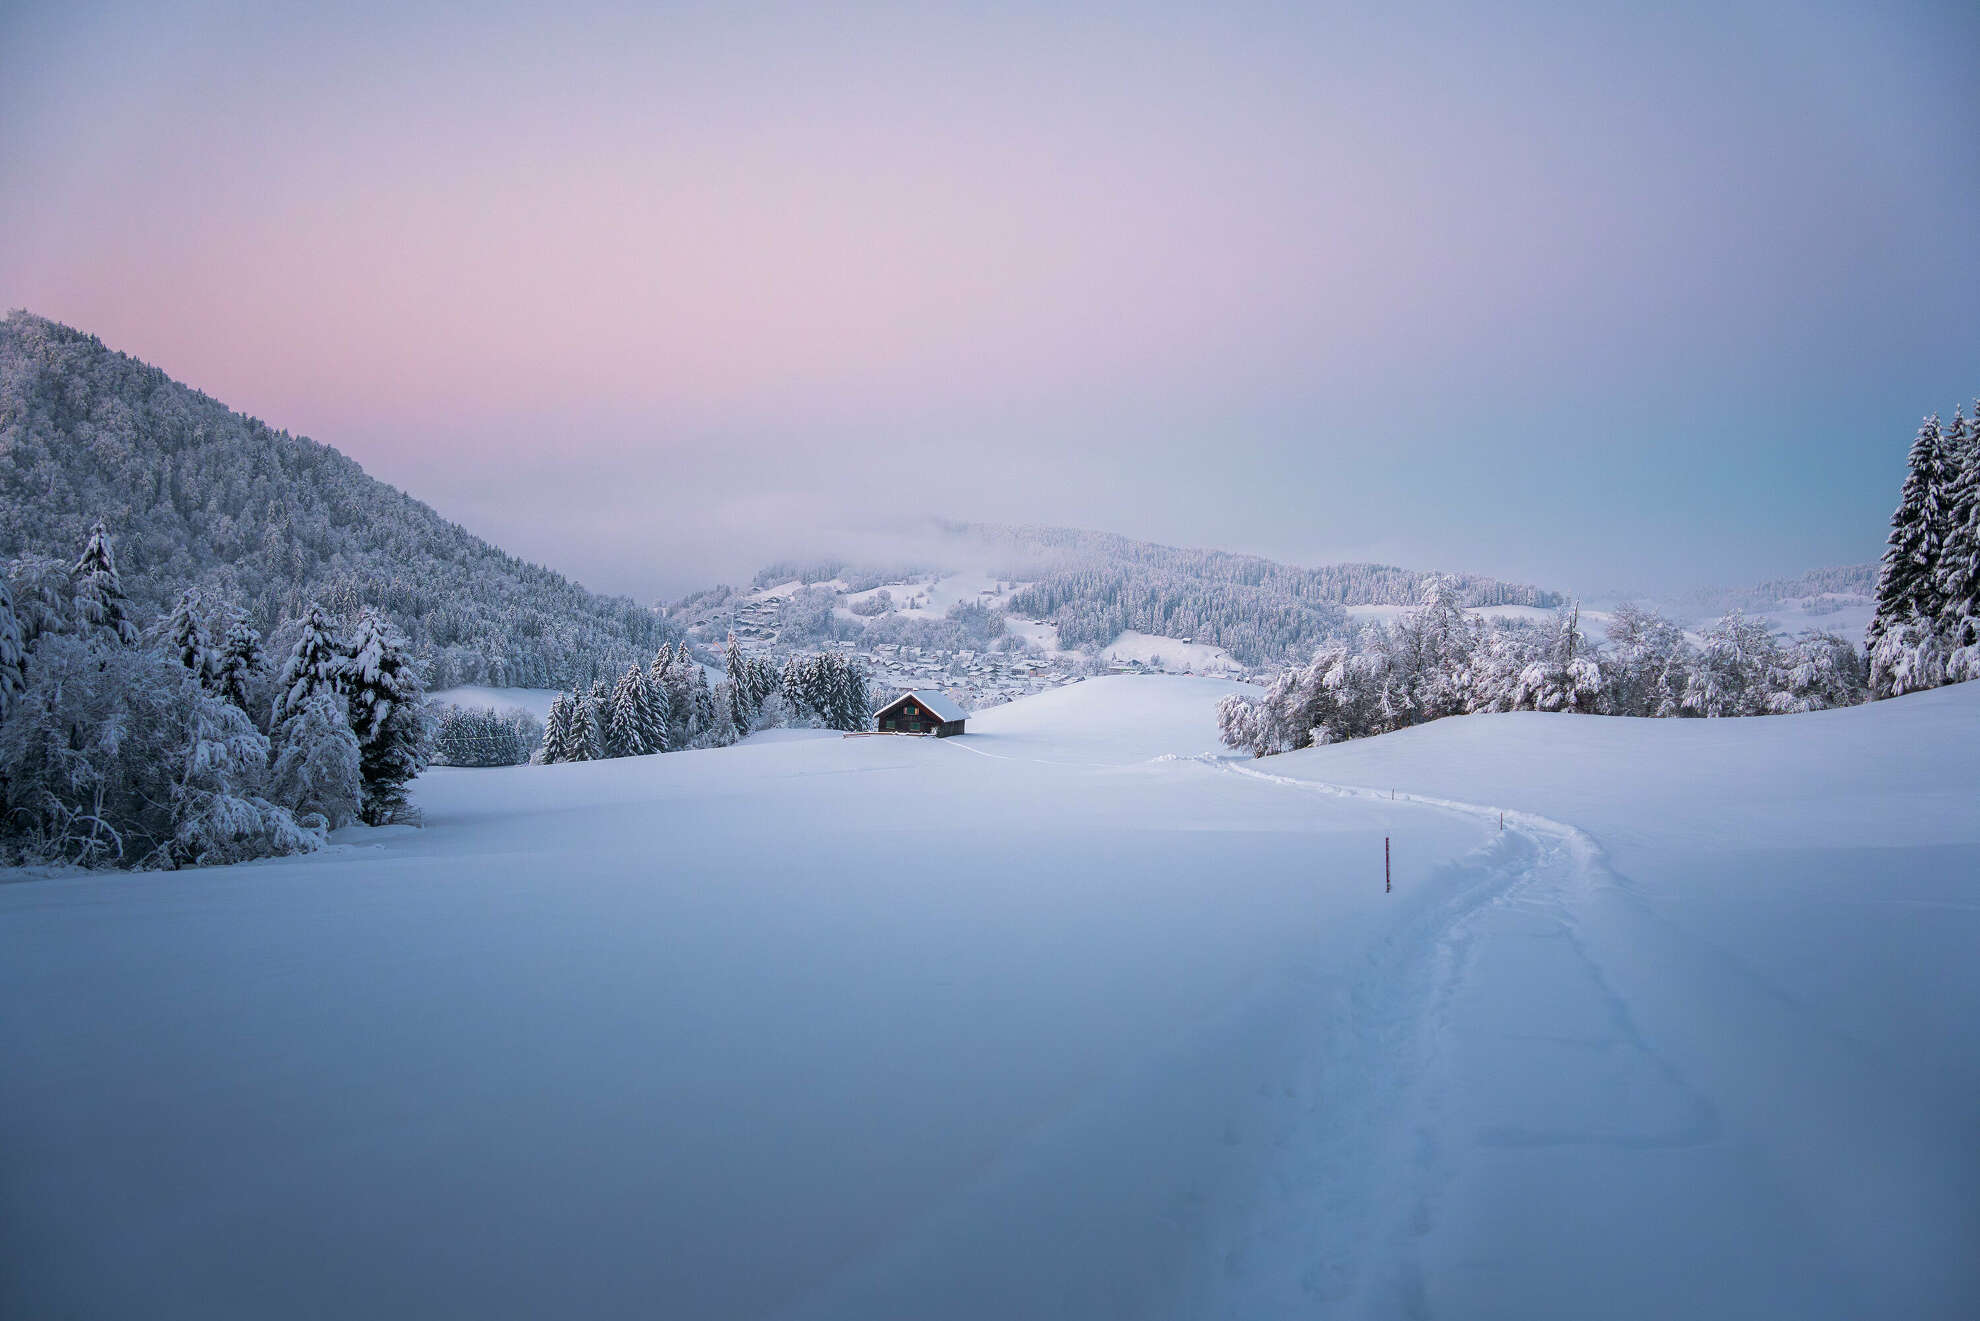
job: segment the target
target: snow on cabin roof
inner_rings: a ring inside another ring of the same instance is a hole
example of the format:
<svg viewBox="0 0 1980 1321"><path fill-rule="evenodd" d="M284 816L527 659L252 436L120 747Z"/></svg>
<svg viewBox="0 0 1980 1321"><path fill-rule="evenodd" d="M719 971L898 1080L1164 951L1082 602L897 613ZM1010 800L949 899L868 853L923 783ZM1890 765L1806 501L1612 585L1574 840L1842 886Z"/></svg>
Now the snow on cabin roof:
<svg viewBox="0 0 1980 1321"><path fill-rule="evenodd" d="M948 695L939 691L910 690L888 703L881 710L886 710L909 698L913 698L941 722L962 721L966 719L966 712Z"/></svg>

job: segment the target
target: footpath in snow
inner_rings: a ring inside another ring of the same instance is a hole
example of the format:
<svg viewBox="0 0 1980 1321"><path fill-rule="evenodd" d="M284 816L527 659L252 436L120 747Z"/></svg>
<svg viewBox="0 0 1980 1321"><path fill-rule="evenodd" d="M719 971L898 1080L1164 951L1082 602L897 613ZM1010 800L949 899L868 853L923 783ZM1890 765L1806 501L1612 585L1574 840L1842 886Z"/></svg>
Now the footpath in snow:
<svg viewBox="0 0 1980 1321"><path fill-rule="evenodd" d="M1850 710L1747 721L1617 721L1558 716L1478 717L1229 768L1293 792L1375 794L1400 784L1427 808L1506 820L1516 877L1482 904L1456 914L1421 952L1419 1008L1389 1039L1395 1071L1377 1215L1343 1214L1335 1189L1346 1135L1326 1108L1281 1107L1286 1156L1263 1184L1250 1228L1226 1247L1233 1266L1203 1311L1232 1316L1296 1315L1320 1301L1328 1314L1466 1316L1973 1316L1980 1308L1980 906L1980 684ZM1325 1059L1324 1030L1308 1058Z"/></svg>
<svg viewBox="0 0 1980 1321"><path fill-rule="evenodd" d="M1210 711L1227 682L1127 677L1083 683L983 713L962 740L779 738L713 752L545 768L433 771L419 783L425 830L355 833L331 854L168 876L68 876L0 886L0 1143L0 1315L634 1317L1925 1316L1974 1314L1980 916L1979 685L1824 715L1712 723L1483 716L1254 763L1221 755ZM1382 839L1395 842L1395 892L1381 890Z"/></svg>

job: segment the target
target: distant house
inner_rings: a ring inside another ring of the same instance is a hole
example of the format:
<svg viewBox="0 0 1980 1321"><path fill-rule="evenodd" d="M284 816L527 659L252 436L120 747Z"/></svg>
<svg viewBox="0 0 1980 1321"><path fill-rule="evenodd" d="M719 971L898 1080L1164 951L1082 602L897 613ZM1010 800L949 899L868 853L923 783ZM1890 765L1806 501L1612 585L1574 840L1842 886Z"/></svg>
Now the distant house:
<svg viewBox="0 0 1980 1321"><path fill-rule="evenodd" d="M966 714L954 700L943 692L913 690L903 694L874 714L876 731L889 733L932 734L938 738L964 733Z"/></svg>

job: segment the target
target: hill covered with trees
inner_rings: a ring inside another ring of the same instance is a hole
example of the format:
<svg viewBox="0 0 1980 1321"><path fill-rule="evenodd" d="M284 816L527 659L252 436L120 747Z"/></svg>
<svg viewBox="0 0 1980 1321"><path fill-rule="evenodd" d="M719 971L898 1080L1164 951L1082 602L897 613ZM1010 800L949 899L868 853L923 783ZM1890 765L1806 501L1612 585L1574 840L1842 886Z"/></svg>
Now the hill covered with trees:
<svg viewBox="0 0 1980 1321"><path fill-rule="evenodd" d="M784 582L835 583L849 592L941 572L975 568L991 578L1026 584L1003 604L1009 611L1056 625L1058 641L1067 647L1100 649L1128 630L1220 646L1248 665L1282 664L1348 632L1347 605L1415 605L1426 576L1423 571L1372 563L1340 563L1307 568L1228 551L1168 546L1109 533L1051 526L937 522L915 561L889 565L820 558L771 564L756 576L757 589ZM1565 604L1562 593L1462 572L1441 577L1463 606L1517 605L1550 608ZM703 593L674 607L684 614L718 605Z"/></svg>
<svg viewBox="0 0 1980 1321"><path fill-rule="evenodd" d="M553 571L505 553L380 480L334 449L250 418L77 330L16 310L0 323L0 560L33 554L69 558L101 518L116 541L124 588L144 613L163 613L188 586L243 607L255 627L268 634L315 599L345 614L362 602L380 608L404 634L434 688L474 682L500 686L567 687L620 671L678 637L678 629L632 599L595 595Z"/></svg>

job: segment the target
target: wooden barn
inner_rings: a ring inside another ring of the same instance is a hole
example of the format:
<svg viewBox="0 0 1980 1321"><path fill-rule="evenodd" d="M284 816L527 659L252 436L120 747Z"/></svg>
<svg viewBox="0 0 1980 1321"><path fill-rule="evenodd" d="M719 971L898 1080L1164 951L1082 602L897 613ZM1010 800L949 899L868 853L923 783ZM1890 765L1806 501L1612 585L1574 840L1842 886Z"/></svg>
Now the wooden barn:
<svg viewBox="0 0 1980 1321"><path fill-rule="evenodd" d="M908 691L875 713L875 730L883 733L931 734L938 738L964 733L966 714L952 698L941 692Z"/></svg>

